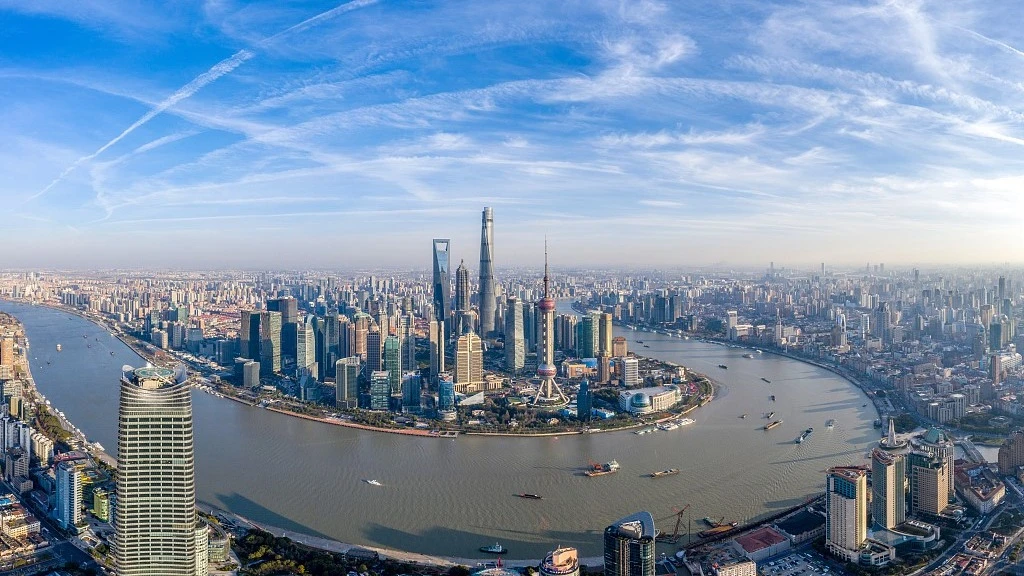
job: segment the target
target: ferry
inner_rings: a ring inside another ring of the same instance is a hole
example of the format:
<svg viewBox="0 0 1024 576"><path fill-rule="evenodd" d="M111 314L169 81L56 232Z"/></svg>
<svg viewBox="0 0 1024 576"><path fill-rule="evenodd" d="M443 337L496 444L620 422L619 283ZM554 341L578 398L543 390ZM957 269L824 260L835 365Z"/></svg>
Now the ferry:
<svg viewBox="0 0 1024 576"><path fill-rule="evenodd" d="M62 349L62 345L58 343L56 346L56 351L60 352Z"/></svg>
<svg viewBox="0 0 1024 576"><path fill-rule="evenodd" d="M493 546L484 546L479 549L482 552L492 554L505 554L509 551L497 542Z"/></svg>
<svg viewBox="0 0 1024 576"><path fill-rule="evenodd" d="M723 369L728 369L728 366L723 364L719 364L718 367L718 368Z"/></svg>
<svg viewBox="0 0 1024 576"><path fill-rule="evenodd" d="M656 472L651 473L650 477L654 478L658 478L666 476L675 475L680 473L680 470L676 468L668 469Z"/></svg>
<svg viewBox="0 0 1024 576"><path fill-rule="evenodd" d="M363 481L367 483L368 484L374 486L382 486L382 483L375 479L368 479Z"/></svg>
<svg viewBox="0 0 1024 576"><path fill-rule="evenodd" d="M776 420L769 423L764 426L764 430L770 430L782 424L784 422L781 420Z"/></svg>
<svg viewBox="0 0 1024 576"><path fill-rule="evenodd" d="M603 464L595 464L588 470L583 473L589 477L593 477L615 473L621 468L617 461L613 460Z"/></svg>
<svg viewBox="0 0 1024 576"><path fill-rule="evenodd" d="M766 383L769 383L770 385L771 381L770 380L764 377L762 377L761 380Z"/></svg>
<svg viewBox="0 0 1024 576"><path fill-rule="evenodd" d="M536 494L526 493L521 493L516 495L518 496L518 497L526 499L542 500L544 498L541 496Z"/></svg>
<svg viewBox="0 0 1024 576"><path fill-rule="evenodd" d="M826 424L827 428L831 430L832 429L833 429L835 424L835 420L833 419L829 419Z"/></svg>
<svg viewBox="0 0 1024 576"><path fill-rule="evenodd" d="M753 359L754 357L754 355L749 353L743 355L743 358L749 359Z"/></svg>
<svg viewBox="0 0 1024 576"><path fill-rule="evenodd" d="M796 443L800 444L804 442L813 432L813 428L808 428L797 438Z"/></svg>

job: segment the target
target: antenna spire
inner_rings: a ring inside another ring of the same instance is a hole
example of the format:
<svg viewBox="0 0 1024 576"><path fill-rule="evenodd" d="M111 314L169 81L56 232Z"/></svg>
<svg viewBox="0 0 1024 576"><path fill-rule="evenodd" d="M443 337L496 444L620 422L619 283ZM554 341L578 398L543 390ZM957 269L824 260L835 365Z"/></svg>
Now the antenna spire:
<svg viewBox="0 0 1024 576"><path fill-rule="evenodd" d="M544 241L544 275L543 279L544 285L544 297L547 298L549 297L549 284L548 263L548 259L547 240L545 234Z"/></svg>

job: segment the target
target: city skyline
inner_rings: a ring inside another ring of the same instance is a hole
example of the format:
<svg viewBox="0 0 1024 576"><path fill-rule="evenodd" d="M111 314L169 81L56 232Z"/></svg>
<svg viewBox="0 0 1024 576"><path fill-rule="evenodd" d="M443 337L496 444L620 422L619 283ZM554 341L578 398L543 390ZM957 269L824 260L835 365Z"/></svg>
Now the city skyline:
<svg viewBox="0 0 1024 576"><path fill-rule="evenodd" d="M1023 39L1004 10L982 3L862 3L855 5L735 2L710 6L649 2L407 4L370 0L284 6L266 3L146 6L112 3L0 3L8 32L2 44L0 108L9 146L0 154L10 265L123 266L156 259L172 266L302 267L424 264L426 240L451 237L454 258L476 261L476 215L483 205L495 210L495 244L524 248L499 252L495 266L526 264L546 233L574 263L664 265L767 262L796 251L807 261L912 263L1017 261L1012 249L1021 169L1017 72L1024 64ZM330 244L341 249L311 252L309 246Z"/></svg>

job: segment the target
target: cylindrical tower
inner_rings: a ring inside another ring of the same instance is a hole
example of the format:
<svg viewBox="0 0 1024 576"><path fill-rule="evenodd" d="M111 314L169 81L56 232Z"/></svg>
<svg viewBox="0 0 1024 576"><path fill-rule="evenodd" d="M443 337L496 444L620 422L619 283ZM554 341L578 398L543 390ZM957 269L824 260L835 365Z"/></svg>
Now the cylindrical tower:
<svg viewBox="0 0 1024 576"><path fill-rule="evenodd" d="M172 370L155 367L132 369L126 366L121 378L118 443L117 500L114 517L114 547L117 575L122 576L192 576L196 575L197 553L207 554L196 549L197 527L191 390Z"/></svg>
<svg viewBox="0 0 1024 576"><path fill-rule="evenodd" d="M554 314L557 302L550 295L546 242L545 243L544 297L536 304L542 316L540 331L540 356L538 363L537 375L540 381L538 392L534 399L534 404L541 403L566 403L567 399L555 381L557 370L554 364Z"/></svg>

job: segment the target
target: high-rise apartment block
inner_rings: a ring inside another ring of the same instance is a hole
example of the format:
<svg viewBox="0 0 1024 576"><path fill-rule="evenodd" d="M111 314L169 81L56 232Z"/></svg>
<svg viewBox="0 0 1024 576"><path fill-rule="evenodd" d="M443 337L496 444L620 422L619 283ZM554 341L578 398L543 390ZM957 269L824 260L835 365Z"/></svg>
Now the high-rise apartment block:
<svg viewBox="0 0 1024 576"><path fill-rule="evenodd" d="M864 469L848 467L839 467L828 470L826 486L826 547L829 552L847 561L857 561L858 551L867 538L868 499L867 474Z"/></svg>

